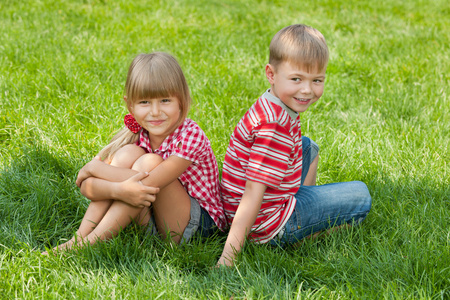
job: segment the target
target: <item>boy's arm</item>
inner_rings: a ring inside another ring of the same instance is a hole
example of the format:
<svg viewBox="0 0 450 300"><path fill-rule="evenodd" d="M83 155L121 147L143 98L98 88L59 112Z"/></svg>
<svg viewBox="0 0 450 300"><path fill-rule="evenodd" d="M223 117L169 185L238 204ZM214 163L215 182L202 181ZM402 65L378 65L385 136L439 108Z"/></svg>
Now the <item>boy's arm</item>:
<svg viewBox="0 0 450 300"><path fill-rule="evenodd" d="M223 252L218 262L218 265L232 266L237 253L241 251L241 249L255 221L260 209L265 191L267 186L261 183L248 180L246 183L245 190L240 202L231 226L225 245Z"/></svg>
<svg viewBox="0 0 450 300"><path fill-rule="evenodd" d="M189 166L193 162L176 156L171 156L155 167L150 173L140 173L142 175L135 175L140 172L131 169L112 166L96 159L93 160L84 166L78 175L76 183L81 189L82 194L92 201L113 199L123 201L134 206L149 206L154 200L154 196L159 190L178 178ZM145 192L150 196L144 197Z"/></svg>

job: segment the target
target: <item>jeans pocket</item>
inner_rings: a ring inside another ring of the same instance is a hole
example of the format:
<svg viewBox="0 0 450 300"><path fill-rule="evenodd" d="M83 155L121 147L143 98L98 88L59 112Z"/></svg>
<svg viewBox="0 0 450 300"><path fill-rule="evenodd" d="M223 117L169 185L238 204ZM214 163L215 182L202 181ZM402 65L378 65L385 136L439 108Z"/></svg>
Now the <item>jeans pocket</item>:
<svg viewBox="0 0 450 300"><path fill-rule="evenodd" d="M283 241L288 244L292 244L298 241L299 241L299 236L301 233L302 228L301 225L301 217L299 212L298 212L295 208L293 212L286 224L286 230L283 237Z"/></svg>

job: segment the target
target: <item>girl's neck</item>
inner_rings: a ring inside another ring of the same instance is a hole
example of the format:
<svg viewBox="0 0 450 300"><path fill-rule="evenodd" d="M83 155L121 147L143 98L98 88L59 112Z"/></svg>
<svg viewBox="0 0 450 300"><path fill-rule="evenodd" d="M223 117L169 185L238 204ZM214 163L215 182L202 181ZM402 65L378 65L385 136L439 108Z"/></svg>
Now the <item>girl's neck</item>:
<svg viewBox="0 0 450 300"><path fill-rule="evenodd" d="M183 125L184 120L180 122L179 122L175 125L173 127L168 134L164 136L158 135L153 135L148 132L148 136L149 138L152 151L154 151L160 148L160 147L168 136L172 135L181 125L182 123Z"/></svg>
<svg viewBox="0 0 450 300"><path fill-rule="evenodd" d="M149 137L151 148L154 151L160 148L160 147L164 141L167 137L167 136L163 138L161 137L157 137L151 136L149 133Z"/></svg>

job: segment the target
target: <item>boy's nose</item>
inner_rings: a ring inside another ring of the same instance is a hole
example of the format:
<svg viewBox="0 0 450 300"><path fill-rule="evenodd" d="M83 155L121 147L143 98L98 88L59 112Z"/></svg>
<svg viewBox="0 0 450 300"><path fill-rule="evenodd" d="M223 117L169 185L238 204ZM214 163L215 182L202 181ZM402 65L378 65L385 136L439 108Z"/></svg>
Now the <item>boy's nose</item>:
<svg viewBox="0 0 450 300"><path fill-rule="evenodd" d="M303 82L300 88L300 91L305 94L307 94L311 92L311 88L310 83L306 82Z"/></svg>

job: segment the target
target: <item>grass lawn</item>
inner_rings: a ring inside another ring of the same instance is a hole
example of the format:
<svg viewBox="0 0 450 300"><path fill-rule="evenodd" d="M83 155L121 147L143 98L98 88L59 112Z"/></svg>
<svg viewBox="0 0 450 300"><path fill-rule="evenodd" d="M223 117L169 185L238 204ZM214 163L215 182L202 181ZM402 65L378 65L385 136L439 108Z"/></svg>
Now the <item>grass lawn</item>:
<svg viewBox="0 0 450 300"><path fill-rule="evenodd" d="M450 291L450 6L447 0L336 1L186 0L149 1L103 0L2 0L0 4L0 280L0 298L13 299L109 298L114 299L307 299L320 298L343 299L450 299ZM44 257L39 252L71 237L77 228L88 204L74 183L78 170L96 154L122 125L125 108L122 98L127 68L133 57L140 52L168 51L178 59L187 77L194 100L190 115L207 132L221 168L231 132L243 113L269 87L264 73L270 39L279 29L294 23L304 23L319 29L326 37L331 53L324 96L302 116L302 131L321 146L318 184L359 179L367 184L373 198L373 209L361 227L345 230L321 239L305 242L300 248L284 250L263 245L247 245L233 269L212 269L222 250L224 238L220 236L174 248L130 226L110 242L63 255Z"/></svg>

